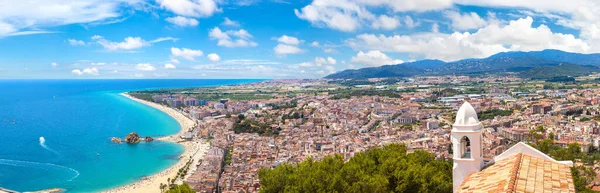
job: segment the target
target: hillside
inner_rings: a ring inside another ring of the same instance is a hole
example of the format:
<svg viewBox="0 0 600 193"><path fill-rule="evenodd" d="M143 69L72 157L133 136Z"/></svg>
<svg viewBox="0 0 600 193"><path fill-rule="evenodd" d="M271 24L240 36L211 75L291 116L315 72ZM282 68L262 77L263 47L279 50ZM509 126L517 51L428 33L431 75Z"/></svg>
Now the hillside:
<svg viewBox="0 0 600 193"><path fill-rule="evenodd" d="M536 67L524 72L520 73L520 76L524 78L539 79L549 79L554 77L571 76L578 76L587 75L593 72L597 72L600 70L598 67L594 66L585 65L585 66L574 64L570 64L564 63L566 64L561 64L553 66L544 66Z"/></svg>
<svg viewBox="0 0 600 193"><path fill-rule="evenodd" d="M432 74L474 74L487 73L510 72L518 72L531 69L535 67L555 65L559 64L560 62L529 56L496 55L495 55L482 59L469 59L448 63L436 69L432 69Z"/></svg>
<svg viewBox="0 0 600 193"><path fill-rule="evenodd" d="M588 74L583 72L596 72L595 66L600 66L600 54L583 54L566 52L558 50L545 50L541 51L521 52L505 52L496 54L486 58L476 59L467 59L450 62L446 62L438 60L424 60L407 63L393 65L389 65L351 70L347 70L329 75L324 78L331 79L358 79L373 78L396 77L408 77L416 75L443 75L450 74L461 75L495 73L512 72L521 72L523 77L534 78L546 78L549 76L578 76ZM574 66L562 66L559 64L573 64L581 67L571 71L566 68ZM535 73L539 71L545 72L547 74Z"/></svg>
<svg viewBox="0 0 600 193"><path fill-rule="evenodd" d="M364 68L355 70L353 69L346 70L333 74L327 76L324 78L333 79L344 79L348 78L357 79L376 78L383 77L408 77L424 73L425 71L422 69L418 68L408 65L404 65L389 65L378 67Z"/></svg>

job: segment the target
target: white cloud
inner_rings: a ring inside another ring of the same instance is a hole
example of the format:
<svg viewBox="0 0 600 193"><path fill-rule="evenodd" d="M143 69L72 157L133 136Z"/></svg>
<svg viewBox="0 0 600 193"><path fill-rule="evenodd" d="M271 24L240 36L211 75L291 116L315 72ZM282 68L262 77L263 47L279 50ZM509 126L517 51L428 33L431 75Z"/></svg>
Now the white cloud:
<svg viewBox="0 0 600 193"><path fill-rule="evenodd" d="M258 64L263 65L275 65L282 64L279 62L264 60L246 59L235 59L233 60L227 60L220 62L223 64L243 65L254 65Z"/></svg>
<svg viewBox="0 0 600 193"><path fill-rule="evenodd" d="M164 41L171 41L175 42L179 40L178 38L168 37L162 37L149 41L149 43L156 43Z"/></svg>
<svg viewBox="0 0 600 193"><path fill-rule="evenodd" d="M220 56L215 53L212 53L207 55L208 59L212 62L217 62L221 60Z"/></svg>
<svg viewBox="0 0 600 193"><path fill-rule="evenodd" d="M398 18L394 17L390 17L385 15L381 15L375 20L374 20L371 26L375 29L380 29L391 30L396 28L400 26L400 22Z"/></svg>
<svg viewBox="0 0 600 193"><path fill-rule="evenodd" d="M435 33L439 33L439 25L437 23L433 23L431 27L431 32Z"/></svg>
<svg viewBox="0 0 600 193"><path fill-rule="evenodd" d="M419 25L421 24L419 22L415 22L412 18L413 17L407 16L405 16L404 21L405 26L411 29Z"/></svg>
<svg viewBox="0 0 600 193"><path fill-rule="evenodd" d="M371 50L366 53L359 51L356 56L351 57L351 62L358 64L361 64L366 66L373 67L385 65L396 64L403 63L403 61L401 60L394 60L389 57L385 54L378 50Z"/></svg>
<svg viewBox="0 0 600 193"><path fill-rule="evenodd" d="M170 63L168 63L164 65L164 68L167 69L175 69L176 67L176 66Z"/></svg>
<svg viewBox="0 0 600 193"><path fill-rule="evenodd" d="M94 67L95 68L86 68L82 70L78 69L71 70L72 74L79 76L88 74L87 75L99 76L99 71L98 69Z"/></svg>
<svg viewBox="0 0 600 193"><path fill-rule="evenodd" d="M326 48L328 49L324 49L323 52L328 53L333 53L338 52L336 50L331 48Z"/></svg>
<svg viewBox="0 0 600 193"><path fill-rule="evenodd" d="M69 44L73 46L78 46L87 44L83 41L81 40L72 39L68 39Z"/></svg>
<svg viewBox="0 0 600 193"><path fill-rule="evenodd" d="M289 54L295 54L302 53L303 51L303 50L297 47L292 45L282 44L278 44L274 49L274 50L277 55L283 56Z"/></svg>
<svg viewBox="0 0 600 193"><path fill-rule="evenodd" d="M108 40L101 36L95 35L90 39L95 40L95 41L106 49L110 51L125 50L131 50L138 49L143 47L150 46L151 44L160 42L165 41L175 41L179 40L177 38L167 37L163 37L159 38L149 41L147 41L139 37L126 37L123 42L112 42Z"/></svg>
<svg viewBox="0 0 600 193"><path fill-rule="evenodd" d="M101 23L111 22L111 20L119 20L123 13L140 4L142 1L134 0L57 0L31 1L4 0L0 9L0 36L20 35L24 35L46 33L53 33L39 28L42 27L50 27L74 24Z"/></svg>
<svg viewBox="0 0 600 193"><path fill-rule="evenodd" d="M174 58L170 59L170 62L175 64L179 64L180 62L180 61Z"/></svg>
<svg viewBox="0 0 600 193"><path fill-rule="evenodd" d="M190 27L197 26L199 23L196 19L179 16L175 16L177 17L171 17L164 19L167 21L175 25L183 27Z"/></svg>
<svg viewBox="0 0 600 193"><path fill-rule="evenodd" d="M314 61L314 64L315 62L316 66L329 65L335 65L337 62L334 58L330 57L326 58L320 57L316 57Z"/></svg>
<svg viewBox="0 0 600 193"><path fill-rule="evenodd" d="M155 71L156 69L153 65L146 63L141 63L136 65L136 69L142 71Z"/></svg>
<svg viewBox="0 0 600 193"><path fill-rule="evenodd" d="M328 57L327 60L329 64L333 64L332 65L337 63L337 61L331 57Z"/></svg>
<svg viewBox="0 0 600 193"><path fill-rule="evenodd" d="M278 42L291 45L296 45L300 44L300 40L295 37L291 36L283 35L277 39Z"/></svg>
<svg viewBox="0 0 600 193"><path fill-rule="evenodd" d="M302 62L304 63L299 63L298 66L301 67L311 67L314 65L312 63L308 62Z"/></svg>
<svg viewBox="0 0 600 193"><path fill-rule="evenodd" d="M186 59L191 61L195 60L195 57L198 57L203 55L203 52L200 50L194 50L186 48L178 48L172 47L171 50L171 56L174 57L178 57Z"/></svg>
<svg viewBox="0 0 600 193"><path fill-rule="evenodd" d="M491 24L483 28L472 34L467 32L462 33L456 32L449 34L445 34L435 33L431 34L399 35L387 36L383 35L365 34L357 35L356 39L350 39L345 42L354 49L360 50L364 49L385 51L386 52L400 52L420 55L430 59L439 59L449 61L467 58L478 58L487 57L499 52L510 51L528 51L548 49L556 49L573 52L589 52L594 50L588 43L569 34L555 33L550 30L547 26L543 25L536 27L532 27L533 19L529 17L511 21L508 25L502 26L495 24Z"/></svg>
<svg viewBox="0 0 600 193"><path fill-rule="evenodd" d="M460 12L454 11L448 11L444 14L447 18L451 19L452 24L451 25L454 29L459 30L464 30L475 29L486 26L487 22L478 15L477 13L473 12L462 14Z"/></svg>
<svg viewBox="0 0 600 193"><path fill-rule="evenodd" d="M347 32L354 31L360 27L362 18L371 18L374 16L365 8L360 6L355 3L344 0L337 1L315 0L312 3L300 9L293 10L298 18L311 22L313 25L321 27L327 27L338 30Z"/></svg>
<svg viewBox="0 0 600 193"><path fill-rule="evenodd" d="M254 47L258 45L257 43L250 40L253 36L245 30L243 29L237 30L231 30L224 32L219 29L221 28L215 27L210 31L209 36L211 40L218 40L217 44L218 46L229 47ZM233 40L232 36L238 38Z"/></svg>
<svg viewBox="0 0 600 193"><path fill-rule="evenodd" d="M311 46L315 47L319 47L319 42L317 41L313 41L311 44Z"/></svg>
<svg viewBox="0 0 600 193"><path fill-rule="evenodd" d="M436 10L440 10L452 7L454 0L356 0L359 2L369 6L386 6L397 12L414 11L420 12L427 11Z"/></svg>
<svg viewBox="0 0 600 193"><path fill-rule="evenodd" d="M55 62L54 62L50 64L52 65L51 66L54 68L58 66L59 65Z"/></svg>
<svg viewBox="0 0 600 193"><path fill-rule="evenodd" d="M331 66L326 66L324 67L325 69L326 70L330 73L335 73L335 67Z"/></svg>
<svg viewBox="0 0 600 193"><path fill-rule="evenodd" d="M93 40L98 40L103 39L103 37L99 35L95 35L90 38Z"/></svg>
<svg viewBox="0 0 600 193"><path fill-rule="evenodd" d="M156 0L160 7L171 11L176 14L184 16L193 17L208 17L212 16L216 12L222 11L217 5L217 3L213 0Z"/></svg>
<svg viewBox="0 0 600 193"><path fill-rule="evenodd" d="M149 46L151 44L138 37L126 37L123 42L111 42L107 40L102 38L97 40L97 43L101 45L106 49L111 51L120 50L131 50L140 48L145 46Z"/></svg>
<svg viewBox="0 0 600 193"><path fill-rule="evenodd" d="M227 17L225 17L223 22L222 25L234 27L238 27L240 26L239 22L231 20Z"/></svg>
<svg viewBox="0 0 600 193"><path fill-rule="evenodd" d="M413 11L418 11L441 10L447 8L452 7L452 0L314 0L312 3L300 9L295 9L294 12L298 18L308 21L315 26L320 27L326 27L346 32L351 32L356 30L365 25L369 25L376 29L380 28L389 30L398 27L400 23L398 18L382 15L378 16L369 11L369 8L377 8L381 7L390 8L396 12Z"/></svg>

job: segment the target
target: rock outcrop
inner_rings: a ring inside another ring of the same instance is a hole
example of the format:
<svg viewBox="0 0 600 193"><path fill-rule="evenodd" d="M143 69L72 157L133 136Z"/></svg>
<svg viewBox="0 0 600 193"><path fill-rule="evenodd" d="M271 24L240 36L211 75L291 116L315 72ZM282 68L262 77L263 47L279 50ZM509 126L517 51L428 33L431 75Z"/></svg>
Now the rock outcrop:
<svg viewBox="0 0 600 193"><path fill-rule="evenodd" d="M147 135L144 139L144 141L149 142L153 141L154 139L152 137L148 136Z"/></svg>
<svg viewBox="0 0 600 193"><path fill-rule="evenodd" d="M133 133L130 133L126 136L125 141L127 143L133 144L134 143L139 143L141 141L140 136L135 132L131 132Z"/></svg>
<svg viewBox="0 0 600 193"><path fill-rule="evenodd" d="M112 137L111 140L111 142L118 143L118 144L122 143L122 140L121 139L116 137Z"/></svg>

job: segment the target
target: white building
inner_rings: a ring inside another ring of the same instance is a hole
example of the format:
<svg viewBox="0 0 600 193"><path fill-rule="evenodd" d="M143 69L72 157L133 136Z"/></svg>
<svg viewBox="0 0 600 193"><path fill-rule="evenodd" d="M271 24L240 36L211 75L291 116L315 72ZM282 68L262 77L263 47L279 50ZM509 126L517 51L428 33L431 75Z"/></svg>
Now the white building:
<svg viewBox="0 0 600 193"><path fill-rule="evenodd" d="M455 122L452 129L451 140L453 144L453 192L545 192L549 191L568 192L576 192L572 178L570 169L574 164L570 161L557 161L547 155L528 145L522 142L518 143L499 155L487 162L483 160L482 151L482 125L479 121L475 110L468 102L464 102L457 113Z"/></svg>
<svg viewBox="0 0 600 193"><path fill-rule="evenodd" d="M464 102L458 111L456 117L455 122L453 125L451 140L453 144L453 187L455 191L465 178L470 174L480 171L484 166L482 150L482 125L478 120L476 111L468 102Z"/></svg>

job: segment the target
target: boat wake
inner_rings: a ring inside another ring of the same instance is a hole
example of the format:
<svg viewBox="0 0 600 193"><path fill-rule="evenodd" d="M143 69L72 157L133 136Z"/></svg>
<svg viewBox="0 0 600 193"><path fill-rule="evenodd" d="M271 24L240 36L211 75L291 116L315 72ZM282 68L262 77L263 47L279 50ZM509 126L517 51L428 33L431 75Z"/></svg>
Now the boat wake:
<svg viewBox="0 0 600 193"><path fill-rule="evenodd" d="M58 168L72 172L75 175L67 181L71 181L76 178L80 175L79 171L72 168L56 164L50 163L35 162L29 161L12 160L6 159L0 159L0 165L6 165L18 167L25 167L34 168L47 169L44 167L53 167Z"/></svg>
<svg viewBox="0 0 600 193"><path fill-rule="evenodd" d="M39 142L40 146L47 150L56 154L58 155L60 154L56 151L48 147L45 143L46 141L44 137L43 136L39 138Z"/></svg>

